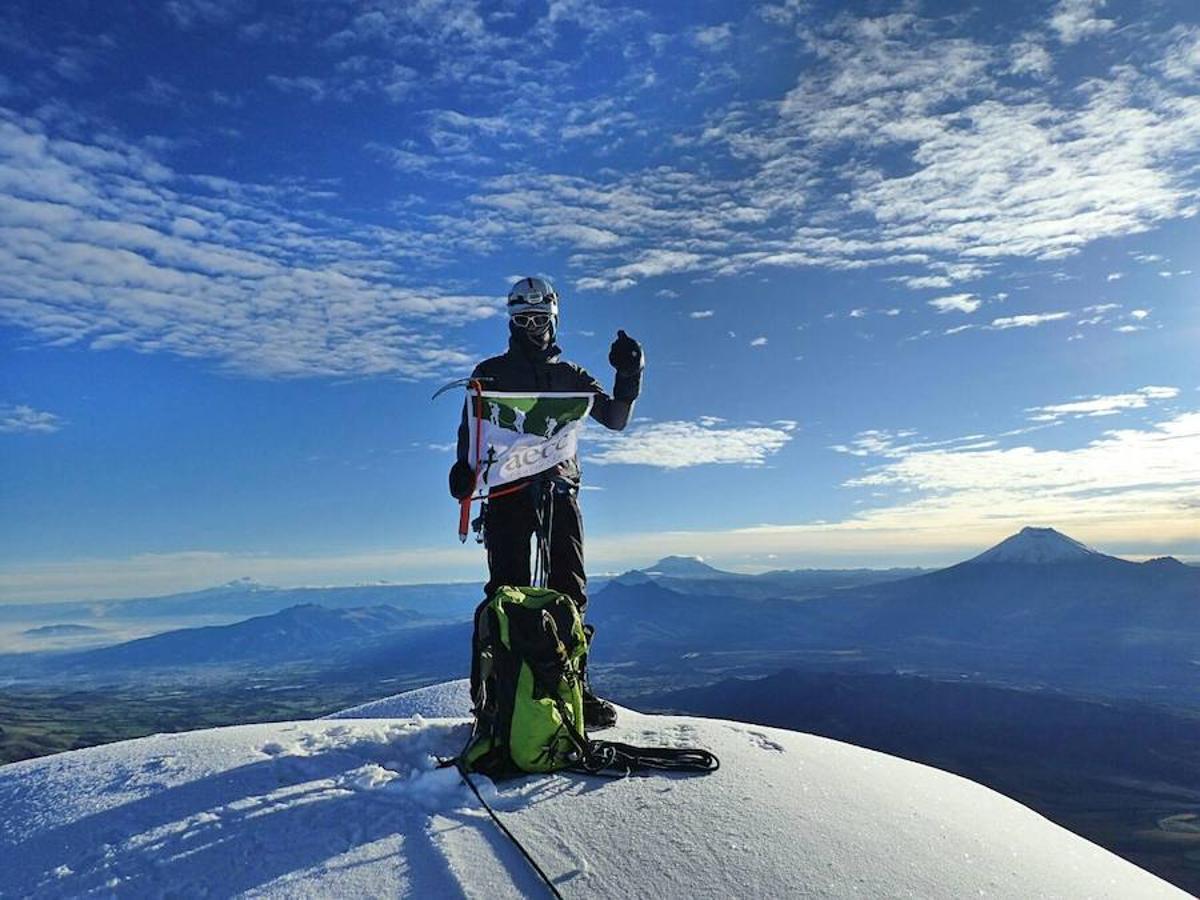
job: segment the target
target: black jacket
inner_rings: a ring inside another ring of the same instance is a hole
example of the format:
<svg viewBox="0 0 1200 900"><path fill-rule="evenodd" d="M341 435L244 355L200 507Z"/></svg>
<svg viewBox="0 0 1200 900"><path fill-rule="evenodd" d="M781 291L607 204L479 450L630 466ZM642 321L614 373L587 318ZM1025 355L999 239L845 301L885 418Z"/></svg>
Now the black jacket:
<svg viewBox="0 0 1200 900"><path fill-rule="evenodd" d="M616 375L611 397L599 382L580 366L560 359L561 350L554 344L544 350L537 350L515 337L510 337L509 348L504 354L487 359L476 366L471 377L482 379L484 390L517 392L533 391L591 393L595 395L590 416L609 429L622 430L626 427L641 387L641 373L631 376ZM573 457L544 474L565 478L577 486L581 472L577 457ZM467 463L470 441L465 403L458 433L457 455L459 461Z"/></svg>

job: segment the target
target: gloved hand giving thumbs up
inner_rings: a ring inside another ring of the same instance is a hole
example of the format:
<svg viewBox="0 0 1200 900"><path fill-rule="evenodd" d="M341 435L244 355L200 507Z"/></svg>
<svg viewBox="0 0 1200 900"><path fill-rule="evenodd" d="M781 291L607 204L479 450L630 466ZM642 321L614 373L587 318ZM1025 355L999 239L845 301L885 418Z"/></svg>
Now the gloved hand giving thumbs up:
<svg viewBox="0 0 1200 900"><path fill-rule="evenodd" d="M638 375L644 367L645 362L642 348L638 341L628 336L623 330L619 330L616 339L611 346L609 356L609 361L620 377L632 377Z"/></svg>

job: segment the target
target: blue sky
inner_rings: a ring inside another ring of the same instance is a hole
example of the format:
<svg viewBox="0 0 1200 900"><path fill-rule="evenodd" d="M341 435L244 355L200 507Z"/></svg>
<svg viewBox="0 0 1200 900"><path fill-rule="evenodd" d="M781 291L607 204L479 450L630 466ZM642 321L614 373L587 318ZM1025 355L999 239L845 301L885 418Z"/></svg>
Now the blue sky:
<svg viewBox="0 0 1200 900"><path fill-rule="evenodd" d="M608 383L607 347L618 327L645 343L649 369L635 424L623 435L586 433L584 502L592 570L613 571L671 552L698 554L733 569L952 562L1028 524L1051 525L1111 553L1200 557L1200 302L1200 152L1200 8L1190 2L664 4L656 10L582 2L261 4L247 0L173 0L157 5L17 2L0 40L0 601L119 596L204 586L246 575L284 585L479 577L483 553L455 541L456 510L444 490L458 403L429 394L504 345L503 296L515 275L546 274L561 288L564 353Z"/></svg>

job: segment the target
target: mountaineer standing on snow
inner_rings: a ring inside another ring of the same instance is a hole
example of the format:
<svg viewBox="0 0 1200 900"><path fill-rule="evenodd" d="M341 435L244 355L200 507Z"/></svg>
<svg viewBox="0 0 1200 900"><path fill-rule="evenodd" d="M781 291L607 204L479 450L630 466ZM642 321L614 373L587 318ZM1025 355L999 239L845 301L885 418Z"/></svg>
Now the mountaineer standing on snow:
<svg viewBox="0 0 1200 900"><path fill-rule="evenodd" d="M612 396L582 367L561 359L561 350L555 342L558 322L558 295L548 280L530 276L515 283L508 296L509 344L507 352L479 363L471 374L490 391L518 392L592 393L591 417L609 429L622 430L627 424L640 391L644 359L640 344L619 330L608 357L616 372ZM540 497L551 504L547 587L570 596L583 616L587 603L581 514L577 498L580 482L580 466L575 456L524 480L523 488L488 500L483 520L489 572L485 603L501 585L522 586L531 584L530 541L538 526ZM450 493L460 501L472 494L477 476L469 461L470 437L465 410L458 434L457 460L449 474ZM584 714L587 727L601 727L615 723L616 713L611 704L596 697L586 681L584 685ZM473 696L477 675L472 671Z"/></svg>

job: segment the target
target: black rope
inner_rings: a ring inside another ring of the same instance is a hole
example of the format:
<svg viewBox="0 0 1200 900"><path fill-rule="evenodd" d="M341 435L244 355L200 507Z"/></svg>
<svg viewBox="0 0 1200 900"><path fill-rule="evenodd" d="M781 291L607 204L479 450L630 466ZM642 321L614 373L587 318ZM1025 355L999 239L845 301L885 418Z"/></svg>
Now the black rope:
<svg viewBox="0 0 1200 900"><path fill-rule="evenodd" d="M483 798L471 779L461 758L455 761L456 767L462 778L471 789L473 793L495 823L505 835L521 853L546 885L556 900L563 900L562 896L555 885L529 852L503 823Z"/></svg>
<svg viewBox="0 0 1200 900"><path fill-rule="evenodd" d="M540 479L532 483L531 487L535 490L534 505L536 524L536 552L533 579L533 586L546 588L549 579L551 563L551 540L553 524L554 494L555 487L553 479Z"/></svg>
<svg viewBox="0 0 1200 900"><path fill-rule="evenodd" d="M682 771L708 773L718 771L720 764L718 758L709 751L697 748L638 747L619 742L595 740L588 742L588 751L578 767L572 767L573 771L589 774L601 774L606 770L616 771L626 775L639 770Z"/></svg>

